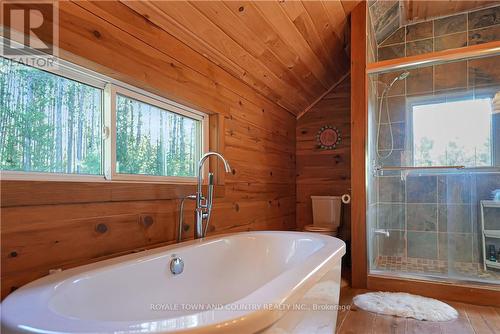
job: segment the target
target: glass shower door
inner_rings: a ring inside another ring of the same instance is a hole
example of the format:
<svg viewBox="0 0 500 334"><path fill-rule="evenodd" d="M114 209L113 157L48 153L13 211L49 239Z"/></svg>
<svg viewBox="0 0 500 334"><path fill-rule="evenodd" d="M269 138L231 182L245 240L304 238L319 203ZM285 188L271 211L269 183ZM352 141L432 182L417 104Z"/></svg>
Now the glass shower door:
<svg viewBox="0 0 500 334"><path fill-rule="evenodd" d="M439 278L446 281L469 281L500 284L500 240L495 231L500 230L500 210L488 206L495 206L492 193L500 187L500 77L490 76L489 66L496 63L500 68L500 55L482 58L457 61L369 75L368 128L368 145L367 156L370 163L367 170L368 194L367 230L371 273L424 278ZM465 77L456 79L457 73L466 73Z"/></svg>

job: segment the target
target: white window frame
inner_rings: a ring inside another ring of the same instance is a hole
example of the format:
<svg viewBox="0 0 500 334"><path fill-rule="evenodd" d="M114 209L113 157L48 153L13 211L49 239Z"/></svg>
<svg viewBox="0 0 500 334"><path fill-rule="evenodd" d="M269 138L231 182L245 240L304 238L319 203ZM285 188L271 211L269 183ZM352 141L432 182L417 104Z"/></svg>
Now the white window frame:
<svg viewBox="0 0 500 334"><path fill-rule="evenodd" d="M411 97L407 102L406 107L407 111L406 116L407 121L406 123L410 130L406 140L406 145L409 149L410 155L410 165L414 167L415 163L414 140L413 107L417 106L435 104L479 99L484 98L491 98L493 102L494 96L490 96L490 94L482 94L478 93L472 94L472 93L454 96L449 98L443 98L439 95L435 96ZM490 166L468 166L463 169L468 170L495 170L499 168L495 165L494 146L494 129L493 118L491 122L490 132L491 144L490 148L491 164Z"/></svg>
<svg viewBox="0 0 500 334"><path fill-rule="evenodd" d="M58 58L58 68L40 69L102 90L102 115L103 133L102 137L103 153L102 175L95 175L60 173L0 170L0 180L55 181L96 182L111 182L115 181L124 182L181 184L196 184L197 176L190 177L170 176L158 176L138 174L124 174L116 173L116 93L186 117L202 121L201 132L201 155L209 151L209 115L202 112L151 93L139 88L114 79L64 60ZM206 176L209 167L205 165L202 176ZM6 40L0 36L0 47Z"/></svg>
<svg viewBox="0 0 500 334"><path fill-rule="evenodd" d="M201 122L201 154L208 152L209 136L209 119L208 115L193 109L153 95L141 93L115 84L108 84L105 89L105 99L111 102L106 104L110 110L105 112L105 132L104 149L105 153L104 162L105 160L104 174L106 179L124 181L157 182L180 183L186 183L191 184L197 182L197 176L190 177L170 176L161 176L138 174L130 174L118 173L116 170L116 141L117 137L116 128L116 118L117 109L116 107L117 95L123 96L154 106L163 110L196 120ZM203 172L203 177L208 170L205 165Z"/></svg>

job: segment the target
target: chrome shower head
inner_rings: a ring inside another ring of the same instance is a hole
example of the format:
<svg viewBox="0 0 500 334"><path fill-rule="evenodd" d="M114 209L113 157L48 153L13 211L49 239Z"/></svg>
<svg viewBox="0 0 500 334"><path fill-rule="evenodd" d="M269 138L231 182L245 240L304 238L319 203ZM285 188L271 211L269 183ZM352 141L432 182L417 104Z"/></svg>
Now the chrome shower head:
<svg viewBox="0 0 500 334"><path fill-rule="evenodd" d="M400 75L398 76L398 80L403 80L409 76L411 74L407 71L404 72Z"/></svg>
<svg viewBox="0 0 500 334"><path fill-rule="evenodd" d="M404 72L399 75L400 76L395 77L389 85L389 87L392 87L397 81L402 80L403 80L409 76L411 74L407 71Z"/></svg>

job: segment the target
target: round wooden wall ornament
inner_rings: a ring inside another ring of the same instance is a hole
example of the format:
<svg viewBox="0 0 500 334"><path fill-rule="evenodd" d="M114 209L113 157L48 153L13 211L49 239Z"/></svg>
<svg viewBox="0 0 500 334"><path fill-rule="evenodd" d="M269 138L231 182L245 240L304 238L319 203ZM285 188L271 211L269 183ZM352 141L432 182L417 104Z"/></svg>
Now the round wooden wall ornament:
<svg viewBox="0 0 500 334"><path fill-rule="evenodd" d="M336 128L332 126L326 125L321 128L318 132L316 136L319 148L327 150L332 150L336 148L336 145L340 143L342 138L341 137L340 131Z"/></svg>

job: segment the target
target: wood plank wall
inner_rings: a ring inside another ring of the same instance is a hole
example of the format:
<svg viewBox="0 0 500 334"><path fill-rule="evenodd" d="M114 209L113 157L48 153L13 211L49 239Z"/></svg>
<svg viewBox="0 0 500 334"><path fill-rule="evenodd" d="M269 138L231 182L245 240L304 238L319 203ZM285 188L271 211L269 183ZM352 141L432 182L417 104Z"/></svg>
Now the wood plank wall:
<svg viewBox="0 0 500 334"><path fill-rule="evenodd" d="M73 2L65 1L60 3L60 39L61 57L113 77L207 112L219 114L223 118L224 152L233 169L233 173L225 177L224 198L217 198L212 219L212 234L237 231L294 229L296 208L295 189L295 117L283 108L263 97L244 83L229 74L186 45L119 2ZM170 199L191 190L174 191L171 186L143 185L134 186L70 183L37 184L22 182L2 181L1 236L1 285L2 299L15 288L47 274L49 269L70 267L143 248L171 243L174 239L178 212L178 200ZM193 208L190 202L187 212Z"/></svg>
<svg viewBox="0 0 500 334"><path fill-rule="evenodd" d="M350 77L347 77L334 89L298 120L296 133L297 139L297 225L300 230L306 225L312 224L312 208L311 195L341 195L350 192L351 183L350 174L350 116ZM318 131L325 125L335 126L341 132L342 140L335 150L324 150L319 148L316 138ZM340 230L341 237L345 240L350 240L350 205L342 205L342 220Z"/></svg>

